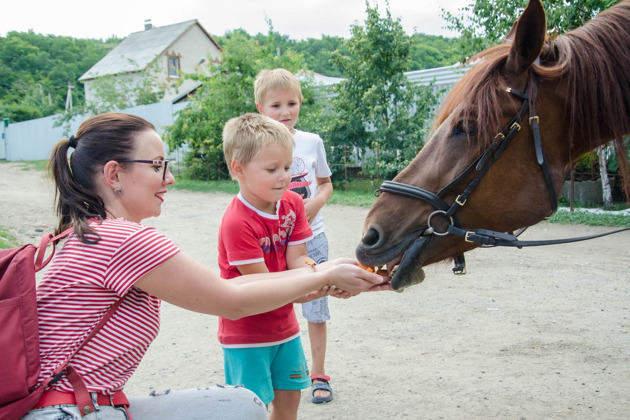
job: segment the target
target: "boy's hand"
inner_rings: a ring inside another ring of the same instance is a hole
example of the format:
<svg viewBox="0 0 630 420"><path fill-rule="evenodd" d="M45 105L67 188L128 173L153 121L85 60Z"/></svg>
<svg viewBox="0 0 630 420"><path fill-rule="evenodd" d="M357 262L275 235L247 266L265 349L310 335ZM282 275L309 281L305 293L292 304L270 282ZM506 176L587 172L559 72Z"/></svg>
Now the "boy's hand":
<svg viewBox="0 0 630 420"><path fill-rule="evenodd" d="M392 290L391 285L391 279L387 277L387 280L383 283L374 286L367 290L368 292L377 291L390 291Z"/></svg>
<svg viewBox="0 0 630 420"><path fill-rule="evenodd" d="M321 298L325 296L330 296L345 299L350 298L352 295L346 291L336 288L336 286L328 287L330 286L326 286L318 291L316 291L309 293L302 298L293 302L296 303L302 303L307 302Z"/></svg>
<svg viewBox="0 0 630 420"><path fill-rule="evenodd" d="M352 294L343 290L342 290L335 287L330 289L334 289L334 291L330 293L330 296L342 299L347 299L353 296L352 295Z"/></svg>
<svg viewBox="0 0 630 420"><path fill-rule="evenodd" d="M322 206L319 205L315 199L311 198L306 198L302 201L304 201L305 213L308 223L310 224L321 209Z"/></svg>
<svg viewBox="0 0 630 420"><path fill-rule="evenodd" d="M296 303L303 303L312 301L328 295L329 293L330 288L326 285L325 287L321 289L307 294L303 297L293 302Z"/></svg>

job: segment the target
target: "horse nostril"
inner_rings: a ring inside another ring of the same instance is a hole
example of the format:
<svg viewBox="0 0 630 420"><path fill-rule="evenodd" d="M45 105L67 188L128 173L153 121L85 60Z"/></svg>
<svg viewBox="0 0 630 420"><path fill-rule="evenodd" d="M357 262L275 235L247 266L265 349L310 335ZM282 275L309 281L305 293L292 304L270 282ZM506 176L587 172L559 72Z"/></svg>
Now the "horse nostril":
<svg viewBox="0 0 630 420"><path fill-rule="evenodd" d="M380 238L379 232L375 229L374 228L370 228L366 233L363 238L363 240L362 240L364 244L369 246L373 246L378 243L378 242Z"/></svg>

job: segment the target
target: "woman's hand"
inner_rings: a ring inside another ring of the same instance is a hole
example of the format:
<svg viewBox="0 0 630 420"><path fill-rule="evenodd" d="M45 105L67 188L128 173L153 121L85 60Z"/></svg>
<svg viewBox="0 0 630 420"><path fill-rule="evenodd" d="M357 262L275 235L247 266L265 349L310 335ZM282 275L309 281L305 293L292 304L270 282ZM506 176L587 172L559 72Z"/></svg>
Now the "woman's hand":
<svg viewBox="0 0 630 420"><path fill-rule="evenodd" d="M383 290L383 284L388 282L389 279L374 273L369 272L356 265L356 261L346 259L343 261L336 260L329 263L323 263L317 266L317 271L323 268L323 273L328 276L328 283L331 287L335 286L335 289L340 289L352 296L357 295L362 292L370 290L375 287L379 290ZM342 295L336 297L342 297Z"/></svg>
<svg viewBox="0 0 630 420"><path fill-rule="evenodd" d="M332 260L323 262L317 265L317 271L329 269L342 264L347 264L358 265L358 262L356 260L349 258L339 258Z"/></svg>

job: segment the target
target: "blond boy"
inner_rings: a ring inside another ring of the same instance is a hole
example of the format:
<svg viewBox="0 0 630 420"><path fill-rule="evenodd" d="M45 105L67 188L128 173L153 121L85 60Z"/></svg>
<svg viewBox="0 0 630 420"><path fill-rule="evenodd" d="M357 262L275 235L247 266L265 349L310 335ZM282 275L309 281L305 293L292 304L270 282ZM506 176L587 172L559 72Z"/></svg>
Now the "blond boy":
<svg viewBox="0 0 630 420"><path fill-rule="evenodd" d="M224 154L232 177L238 181L240 191L225 211L219 230L219 266L222 277L236 282L241 275L256 273L277 272L316 264L307 255L305 243L313 237L301 197L288 189L291 177L293 138L284 125L262 115L250 113L232 119L225 124L223 135ZM264 403L272 407L270 419L296 419L302 389L310 387L309 372L300 337L299 326L292 303L272 311L236 320L219 318L218 337L223 349L226 384L241 385L255 392ZM327 289L309 295L299 302L326 295L332 291Z"/></svg>
<svg viewBox="0 0 630 420"><path fill-rule="evenodd" d="M306 245L309 256L319 264L328 260L328 244L323 219L319 212L332 195L331 171L327 163L323 141L318 135L294 129L303 99L300 83L292 73L281 68L270 70L262 70L255 79L254 88L256 107L260 113L284 124L293 135L295 142L291 169L293 178L289 188L302 196L308 220L313 231L313 238ZM325 368L326 345L327 337L326 321L330 319L327 297L301 304L303 315L307 319L312 359L311 374L312 387L311 399L314 404L333 400L333 394Z"/></svg>

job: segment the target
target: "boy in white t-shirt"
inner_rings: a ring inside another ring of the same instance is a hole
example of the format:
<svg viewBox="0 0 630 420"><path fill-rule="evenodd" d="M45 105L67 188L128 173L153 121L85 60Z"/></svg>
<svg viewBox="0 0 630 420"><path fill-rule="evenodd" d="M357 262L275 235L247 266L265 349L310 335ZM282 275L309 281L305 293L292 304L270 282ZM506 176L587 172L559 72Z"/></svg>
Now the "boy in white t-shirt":
<svg viewBox="0 0 630 420"><path fill-rule="evenodd" d="M289 188L303 197L307 218L313 232L313 239L307 243L307 250L310 258L320 263L328 260L328 241L325 233L323 217L318 213L332 195L331 171L327 163L323 140L316 134L296 130L295 126L303 99L300 83L292 73L282 68L271 70L262 70L255 79L254 88L256 107L260 113L284 124L293 135L295 142L293 153L292 180ZM312 387L311 395L313 404L327 402L333 400L333 393L329 383L330 377L325 374L325 364L327 333L326 321L330 319L327 296L319 299L302 304L302 313L307 320L312 359L311 375Z"/></svg>

